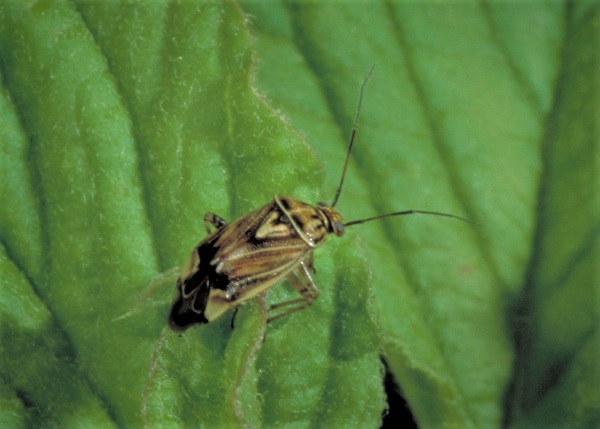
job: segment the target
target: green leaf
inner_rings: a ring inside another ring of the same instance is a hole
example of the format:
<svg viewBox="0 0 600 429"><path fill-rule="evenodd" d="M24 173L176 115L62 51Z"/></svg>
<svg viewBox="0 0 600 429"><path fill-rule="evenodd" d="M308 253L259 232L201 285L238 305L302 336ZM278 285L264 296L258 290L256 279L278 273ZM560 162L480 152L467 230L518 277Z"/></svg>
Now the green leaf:
<svg viewBox="0 0 600 429"><path fill-rule="evenodd" d="M0 3L0 283L0 426L147 427L379 427L386 410L381 355L385 359L417 422L421 427L592 427L600 423L599 352L599 156L597 131L599 10L596 2L460 3L168 2L6 2ZM419 215L387 219L354 227L315 251L315 278L321 295L311 308L266 325L267 305L297 297L287 284L240 308L232 327L231 314L178 336L165 327L178 267L205 235L202 217L208 210L232 221L281 193L309 202L331 201L340 176L362 80L374 63L376 69L367 85L355 144L338 208L348 221L406 209L434 210L464 216L483 225L478 227L447 218Z"/></svg>

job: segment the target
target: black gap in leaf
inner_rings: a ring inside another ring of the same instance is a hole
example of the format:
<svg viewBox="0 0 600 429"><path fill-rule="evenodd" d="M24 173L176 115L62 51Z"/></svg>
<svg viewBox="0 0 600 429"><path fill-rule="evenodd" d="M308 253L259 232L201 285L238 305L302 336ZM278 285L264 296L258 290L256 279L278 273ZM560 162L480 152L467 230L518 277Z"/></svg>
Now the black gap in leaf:
<svg viewBox="0 0 600 429"><path fill-rule="evenodd" d="M382 429L402 427L404 429L418 429L406 400L404 399L385 358L381 357L383 363L385 368L385 375L384 382L388 405L388 410L382 417Z"/></svg>

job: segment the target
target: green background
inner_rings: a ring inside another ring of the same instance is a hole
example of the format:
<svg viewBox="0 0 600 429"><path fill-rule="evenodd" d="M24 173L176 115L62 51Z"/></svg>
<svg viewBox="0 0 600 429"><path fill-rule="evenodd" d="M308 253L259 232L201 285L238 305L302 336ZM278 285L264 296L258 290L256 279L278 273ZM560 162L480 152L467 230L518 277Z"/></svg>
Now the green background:
<svg viewBox="0 0 600 429"><path fill-rule="evenodd" d="M0 2L0 427L379 427L387 407L380 356L384 357L419 426L459 428L597 427L600 423L600 247L600 159L598 133L600 11L598 1L461 2L165 2L24 2L11 0ZM308 202L331 201L338 182L362 80L373 64L377 66L366 88L360 126L338 210L349 220L405 209L444 211L473 219L481 228L447 218L415 215L353 227L315 251L316 282L322 294L310 309L265 326L265 305L294 297L289 287L275 287L266 299L242 306L231 331L229 316L179 335L164 329L178 268L205 234L202 217L207 210L233 220L282 193Z"/></svg>

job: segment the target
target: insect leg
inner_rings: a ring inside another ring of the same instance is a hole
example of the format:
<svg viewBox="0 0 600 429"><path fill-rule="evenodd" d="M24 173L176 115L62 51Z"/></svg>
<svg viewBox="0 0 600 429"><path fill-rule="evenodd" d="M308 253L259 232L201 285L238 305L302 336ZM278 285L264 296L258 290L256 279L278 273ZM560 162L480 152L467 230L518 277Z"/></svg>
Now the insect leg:
<svg viewBox="0 0 600 429"><path fill-rule="evenodd" d="M305 261L306 266L308 269L312 274L316 274L316 270L314 267L314 254L315 253L311 252L306 259L306 263ZM313 285L314 287L314 283L313 281Z"/></svg>
<svg viewBox="0 0 600 429"><path fill-rule="evenodd" d="M214 226L217 230L220 229L226 225L227 223L224 219L213 213L209 212L204 215L204 222L207 233L211 234L210 225Z"/></svg>
<svg viewBox="0 0 600 429"><path fill-rule="evenodd" d="M235 307L233 315L230 323L231 329L232 331L234 328L234 322L238 312L239 308L240 307Z"/></svg>
<svg viewBox="0 0 600 429"><path fill-rule="evenodd" d="M319 295L319 292L315 285L310 273L312 270L312 257L308 257L310 258L307 262L301 261L297 270L289 274L287 279L301 296L301 298L294 299L276 304L270 306L269 311L275 310L284 307L292 306L290 308L280 313L269 318L266 323L268 323L304 309L310 306L316 300Z"/></svg>

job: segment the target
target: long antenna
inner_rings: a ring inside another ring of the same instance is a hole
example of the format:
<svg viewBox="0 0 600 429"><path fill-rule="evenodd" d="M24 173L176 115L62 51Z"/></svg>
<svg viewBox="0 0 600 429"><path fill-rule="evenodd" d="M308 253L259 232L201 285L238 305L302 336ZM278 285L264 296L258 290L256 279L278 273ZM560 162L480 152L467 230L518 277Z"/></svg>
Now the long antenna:
<svg viewBox="0 0 600 429"><path fill-rule="evenodd" d="M359 99L354 121L349 141L349 144L340 182L335 194L331 207L333 208L337 203L342 189L350 156L358 126L360 112L362 104L364 89L365 86L370 77L373 72L375 65L373 65L363 81L361 85Z"/></svg>
<svg viewBox="0 0 600 429"><path fill-rule="evenodd" d="M364 90L365 86L374 70L375 65L373 65L361 84L358 104L352 129L349 141L348 148L339 185L337 189L332 203L330 207L332 208L337 204L343 185L347 169L358 126L359 118L362 105ZM420 210L405 210L376 216L352 221L343 224L345 227L360 224L374 220L388 217L413 214L421 214L442 216L456 219L473 225L480 226L480 224L459 216L440 212Z"/></svg>
<svg viewBox="0 0 600 429"><path fill-rule="evenodd" d="M351 221L343 224L345 227L360 224L374 220L388 217L404 215L415 214L424 214L442 216L448 217L456 219L478 226L481 225L465 218L463 218L455 215L439 212L419 210L405 210L407 211L402 211L380 215L368 218Z"/></svg>

